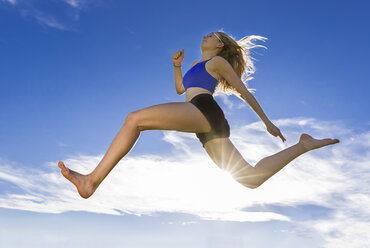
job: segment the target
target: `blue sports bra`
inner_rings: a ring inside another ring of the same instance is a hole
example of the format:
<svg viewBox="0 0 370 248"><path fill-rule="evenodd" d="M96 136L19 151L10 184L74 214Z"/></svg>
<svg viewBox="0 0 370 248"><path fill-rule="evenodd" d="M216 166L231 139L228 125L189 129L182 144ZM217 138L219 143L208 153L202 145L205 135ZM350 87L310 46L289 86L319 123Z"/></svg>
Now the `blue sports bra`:
<svg viewBox="0 0 370 248"><path fill-rule="evenodd" d="M209 59L201 62L199 62L195 65L189 70L186 73L183 78L183 85L185 89L186 90L191 87L199 87L208 90L213 93L215 89L218 82L218 80L212 76L206 71L205 66L205 62L206 62L211 59Z"/></svg>

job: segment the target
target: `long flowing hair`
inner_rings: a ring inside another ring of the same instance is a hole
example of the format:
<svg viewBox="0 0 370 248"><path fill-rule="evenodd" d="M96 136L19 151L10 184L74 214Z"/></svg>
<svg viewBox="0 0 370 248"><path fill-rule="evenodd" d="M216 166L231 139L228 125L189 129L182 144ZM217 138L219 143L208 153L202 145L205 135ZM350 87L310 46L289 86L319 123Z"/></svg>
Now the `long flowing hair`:
<svg viewBox="0 0 370 248"><path fill-rule="evenodd" d="M224 44L223 48L217 55L222 57L228 61L234 70L246 87L250 92L254 92L256 90L248 87L246 82L254 78L249 75L254 73L256 69L252 60L254 60L250 53L250 49L257 47L263 47L267 49L266 47L261 45L257 45L252 42L254 40L260 40L265 41L267 38L261 36L255 35L246 36L241 39L237 41L232 37L223 31L221 30L216 32ZM214 92L216 96L220 92L224 93L228 95L234 94L235 95L242 100L240 93L223 78L221 78Z"/></svg>

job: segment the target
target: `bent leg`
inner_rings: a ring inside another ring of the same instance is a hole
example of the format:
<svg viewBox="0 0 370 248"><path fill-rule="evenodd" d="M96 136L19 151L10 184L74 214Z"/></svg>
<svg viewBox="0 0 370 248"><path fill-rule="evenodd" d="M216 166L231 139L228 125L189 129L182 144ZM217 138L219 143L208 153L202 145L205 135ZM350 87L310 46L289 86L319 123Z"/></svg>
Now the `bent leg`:
<svg viewBox="0 0 370 248"><path fill-rule="evenodd" d="M324 139L318 140L313 138L307 134L302 134L298 143L277 153L262 159L253 167L247 163L239 152L228 138L216 139L208 141L205 146L207 152L215 163L222 169L229 171L235 180L247 187L252 188L256 188L266 181L268 179L279 171L286 165L294 159L302 154L311 150L332 144L338 143L339 139Z"/></svg>
<svg viewBox="0 0 370 248"><path fill-rule="evenodd" d="M234 179L245 186L251 188L259 182L259 178L255 174L255 168L248 163L233 144L229 138L217 138L207 141L204 147L206 151L215 164L219 166L223 170L229 172Z"/></svg>
<svg viewBox="0 0 370 248"><path fill-rule="evenodd" d="M132 148L139 137L141 131L152 130L173 130L185 132L206 132L211 128L207 120L197 108L190 103L180 102L175 102L173 103L165 103L152 106L132 112L127 117L124 124L114 139L103 158L94 171L91 173L95 180L99 184L113 168Z"/></svg>
<svg viewBox="0 0 370 248"><path fill-rule="evenodd" d="M123 125L113 140L103 158L92 172L87 175L82 175L74 171L69 169L61 161L57 164L62 170L62 174L77 187L78 192L83 198L87 198L91 196L99 185L114 167L131 149L138 140L141 131L150 130L173 130L185 132L209 132L211 127L208 121L198 109L193 104L186 102L175 102L171 103L165 103L152 106L132 112L127 116Z"/></svg>

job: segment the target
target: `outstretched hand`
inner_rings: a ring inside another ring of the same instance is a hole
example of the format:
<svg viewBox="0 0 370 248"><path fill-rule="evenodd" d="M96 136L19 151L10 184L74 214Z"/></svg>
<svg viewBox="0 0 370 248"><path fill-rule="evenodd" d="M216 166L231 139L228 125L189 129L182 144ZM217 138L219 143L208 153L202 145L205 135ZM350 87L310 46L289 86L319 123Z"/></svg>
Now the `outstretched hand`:
<svg viewBox="0 0 370 248"><path fill-rule="evenodd" d="M277 136L279 136L282 140L284 143L286 140L285 138L280 131L280 129L276 127L273 123L269 121L266 125L267 131L272 135L276 137Z"/></svg>

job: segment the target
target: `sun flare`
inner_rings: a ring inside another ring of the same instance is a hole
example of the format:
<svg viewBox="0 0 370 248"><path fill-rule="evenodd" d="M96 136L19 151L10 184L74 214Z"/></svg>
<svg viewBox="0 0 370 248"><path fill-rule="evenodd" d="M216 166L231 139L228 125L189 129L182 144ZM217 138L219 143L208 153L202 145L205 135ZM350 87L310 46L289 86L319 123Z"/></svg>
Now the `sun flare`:
<svg viewBox="0 0 370 248"><path fill-rule="evenodd" d="M221 175L226 178L233 180L235 180L230 172L225 170L221 170Z"/></svg>

